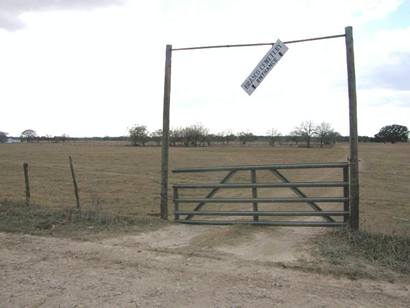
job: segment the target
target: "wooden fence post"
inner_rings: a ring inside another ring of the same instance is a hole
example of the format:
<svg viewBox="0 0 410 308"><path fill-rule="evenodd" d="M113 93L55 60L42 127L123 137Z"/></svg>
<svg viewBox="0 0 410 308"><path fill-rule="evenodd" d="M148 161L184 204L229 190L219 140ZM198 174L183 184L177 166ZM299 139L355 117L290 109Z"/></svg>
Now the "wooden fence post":
<svg viewBox="0 0 410 308"><path fill-rule="evenodd" d="M30 197L31 199L30 190L29 180L28 169L28 163L24 163L23 166L25 182L25 186L26 204L28 206L30 206Z"/></svg>
<svg viewBox="0 0 410 308"><path fill-rule="evenodd" d="M358 145L357 102L356 91L355 68L354 59L353 36L352 27L346 27L345 30L346 55L347 61L348 85L349 103L349 112L350 134L350 165L349 180L350 190L349 194L350 210L350 226L352 230L359 230L359 177L358 154Z"/></svg>
<svg viewBox="0 0 410 308"><path fill-rule="evenodd" d="M72 177L73 180L74 190L76 201L76 205L77 209L80 209L80 201L79 196L78 187L75 174L72 158L73 157L69 156L69 161Z"/></svg>
<svg viewBox="0 0 410 308"><path fill-rule="evenodd" d="M168 173L169 151L169 139L170 105L171 79L171 67L172 49L172 45L166 45L166 52L165 73L164 88L163 111L163 120L162 143L162 152L161 175L161 192L160 211L160 215L163 220L168 220Z"/></svg>

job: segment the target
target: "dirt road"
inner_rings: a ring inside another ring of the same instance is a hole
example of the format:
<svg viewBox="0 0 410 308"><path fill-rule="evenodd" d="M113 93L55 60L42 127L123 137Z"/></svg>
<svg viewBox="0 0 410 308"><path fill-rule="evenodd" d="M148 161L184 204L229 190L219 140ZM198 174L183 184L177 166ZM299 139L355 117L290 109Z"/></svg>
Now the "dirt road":
<svg viewBox="0 0 410 308"><path fill-rule="evenodd" d="M310 259L308 238L325 230L319 229L230 227L169 225L156 231L145 233L124 235L109 239L85 241L0 233L0 307L270 307L275 306L294 307L408 307L410 300L409 286L403 282L392 282L373 280L352 280L329 275L292 269L292 265Z"/></svg>

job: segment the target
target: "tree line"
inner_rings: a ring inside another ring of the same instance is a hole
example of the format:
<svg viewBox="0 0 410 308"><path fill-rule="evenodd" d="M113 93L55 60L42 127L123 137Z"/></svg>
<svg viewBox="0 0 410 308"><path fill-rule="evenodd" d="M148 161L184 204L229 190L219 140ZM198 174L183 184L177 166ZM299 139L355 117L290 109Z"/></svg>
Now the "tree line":
<svg viewBox="0 0 410 308"><path fill-rule="evenodd" d="M214 143L225 144L227 145L233 142L238 142L243 145L256 141L267 142L272 146L278 143L288 143L290 142L298 144L305 142L307 147L311 147L312 140L318 141L321 146L336 144L337 139L343 137L333 129L329 123L324 122L318 125L315 124L311 121L305 121L298 126L288 135L282 135L277 129L270 129L266 134L261 136L255 135L251 132L247 131L243 131L235 134L231 131L227 131L216 134L210 133L208 129L202 125L198 124L180 128L171 129L169 133L169 142L171 146L175 146L179 145L186 146L208 146ZM150 133L145 125L135 125L129 129L129 135L131 144L137 146L144 146L150 141L154 142L159 146L162 139L162 130L157 130Z"/></svg>
<svg viewBox="0 0 410 308"><path fill-rule="evenodd" d="M348 142L349 136L342 136L332 128L331 124L324 122L318 125L310 121L304 121L297 126L288 135L283 135L276 129L271 129L267 131L265 135L255 135L249 131L242 131L235 134L230 130L214 134L201 124L197 124L170 130L169 139L171 146L209 146L212 144L219 144L228 145L235 142L244 145L256 141L269 143L272 147L278 144L290 144L303 145L307 147L311 147L313 142L321 147L331 145L337 142ZM102 137L88 137L74 138L64 134L57 136L38 136L35 130L29 129L23 131L19 137L10 137L13 139L19 139L20 142L63 142L76 140L77 141L129 141L132 145L139 146L144 146L148 143L158 145L160 145L162 140L162 130L157 130L150 132L145 125L135 125L129 129L129 136L124 136L112 137L108 136ZM378 133L373 137L365 136L359 136L359 142L382 142L386 143L407 142L409 133L408 128L402 125L395 124L382 127ZM9 140L8 133L0 131L0 143L4 143Z"/></svg>

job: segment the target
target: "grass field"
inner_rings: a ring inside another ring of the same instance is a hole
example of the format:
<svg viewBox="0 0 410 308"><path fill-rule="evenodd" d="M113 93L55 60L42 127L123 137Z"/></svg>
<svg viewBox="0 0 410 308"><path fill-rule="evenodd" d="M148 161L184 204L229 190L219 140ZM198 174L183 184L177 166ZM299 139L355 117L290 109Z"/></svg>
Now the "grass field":
<svg viewBox="0 0 410 308"><path fill-rule="evenodd" d="M4 278L0 282L0 306L57 306L63 303L73 306L146 306L169 307L171 303L175 306L269 306L273 303L288 306L407 307L409 302L410 244L410 209L409 205L410 144L360 144L360 233L345 229L247 226L194 226L172 223L172 202L170 202L170 223L159 220L160 164L160 147L132 147L119 143L76 143L61 144L0 144L0 265ZM266 146L183 148L171 148L171 168L225 165L347 161L348 144L338 144L334 148L314 149ZM325 169L281 171L292 181L341 180L341 170ZM170 183L216 181L224 177L225 173L170 174ZM82 209L77 211L68 161L69 154L73 157L79 184ZM24 204L24 183L22 165L26 160L29 164L33 206L27 208ZM310 210L307 204L259 204L261 209L291 209ZM340 195L341 188L303 189L308 196ZM290 189L258 189L258 196L292 196ZM252 192L248 189L227 191L224 195L250 197ZM262 182L275 180L270 172L257 172L257 179ZM249 171L236 174L232 181L250 181ZM240 209L251 210L252 204L239 204ZM324 203L323 207L329 210L331 205Z"/></svg>
<svg viewBox="0 0 410 308"><path fill-rule="evenodd" d="M22 168L23 161L29 163L32 199L33 203L50 208L70 208L75 206L75 202L71 177L68 162L69 154L73 157L80 190L81 203L84 208L100 208L103 212L134 216L158 215L160 196L160 147L131 147L121 143L78 143L59 144L0 144L0 200L8 199L15 201L24 201L24 182ZM360 222L365 230L389 234L410 235L409 181L410 177L410 144L360 144L360 181L361 185ZM333 148L313 149L282 147L231 147L171 148L170 168L227 165L311 162L325 162L346 161L348 150L348 144L339 144ZM216 181L222 178L224 174L214 173L210 175L170 175L170 183L192 181ZM293 180L308 179L311 175L316 179L334 179L340 175L330 171L317 170L308 174L301 171L286 174ZM235 180L249 181L249 174L240 174ZM258 175L260 180L273 179L267 174ZM322 195L321 189L310 193ZM279 192L283 195L290 192Z"/></svg>

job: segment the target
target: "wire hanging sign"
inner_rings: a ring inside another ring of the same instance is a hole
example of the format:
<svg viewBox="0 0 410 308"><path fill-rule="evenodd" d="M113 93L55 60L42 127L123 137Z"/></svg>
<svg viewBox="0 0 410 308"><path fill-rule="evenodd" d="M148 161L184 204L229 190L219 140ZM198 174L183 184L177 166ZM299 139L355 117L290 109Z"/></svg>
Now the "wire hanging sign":
<svg viewBox="0 0 410 308"><path fill-rule="evenodd" d="M257 87L261 84L264 79L273 68L283 56L287 52L288 48L283 42L278 39L272 47L261 60L255 68L242 84L241 86L245 91L249 95L251 95Z"/></svg>

